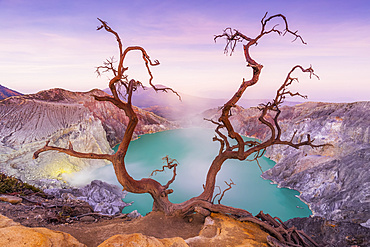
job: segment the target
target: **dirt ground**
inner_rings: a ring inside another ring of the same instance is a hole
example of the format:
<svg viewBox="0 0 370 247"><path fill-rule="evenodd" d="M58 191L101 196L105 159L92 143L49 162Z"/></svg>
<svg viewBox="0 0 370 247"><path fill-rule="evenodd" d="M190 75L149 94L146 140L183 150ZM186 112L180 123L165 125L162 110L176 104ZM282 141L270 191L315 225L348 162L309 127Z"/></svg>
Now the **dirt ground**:
<svg viewBox="0 0 370 247"><path fill-rule="evenodd" d="M69 225L50 225L48 228L69 233L82 243L86 244L88 246L97 246L105 240L112 236L119 234L142 233L148 236L153 236L157 238L162 238L181 237L185 239L192 237L197 236L203 225L205 219L195 215L190 223L188 219L184 219L173 217L165 217L162 213L152 212L144 217L130 221L122 219L105 220L100 222L90 223L77 222Z"/></svg>
<svg viewBox="0 0 370 247"><path fill-rule="evenodd" d="M51 229L69 233L82 243L92 247L97 246L110 237L117 234L132 233L141 233L159 238L164 238L180 236L184 239L197 236L203 225L205 219L197 214L187 218L170 217L166 217L161 213L157 212L153 212L143 217L134 219L130 218L123 214L115 217L110 217L102 216L93 212L87 203L74 201L68 202L53 198L45 198L35 194L33 195L21 196L23 200L21 204L13 204L6 202L0 202L0 214L5 216L28 227L45 227Z"/></svg>

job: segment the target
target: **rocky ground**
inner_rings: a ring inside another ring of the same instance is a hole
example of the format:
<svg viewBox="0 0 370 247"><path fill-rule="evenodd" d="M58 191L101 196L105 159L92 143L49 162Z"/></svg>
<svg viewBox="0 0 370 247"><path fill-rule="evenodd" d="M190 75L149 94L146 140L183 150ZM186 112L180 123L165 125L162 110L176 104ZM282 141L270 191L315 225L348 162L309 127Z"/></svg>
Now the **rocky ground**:
<svg viewBox="0 0 370 247"><path fill-rule="evenodd" d="M86 246L98 246L108 239L118 234L128 234L139 233L145 236L151 236L159 239L180 237L185 240L188 246L210 246L211 241L219 242L219 247L226 243L233 245L232 239L236 233L244 232L239 226L230 233L226 233L228 226L210 226L206 224L204 216L194 215L186 218L166 217L162 214L153 212L143 217L137 217L137 215L118 214L111 216L94 212L92 207L87 202L57 198L40 193L19 196L15 198L22 199L21 203L0 202L0 214L5 216L24 226L31 227L44 227L48 229L64 232L69 234ZM304 231L318 243L322 246L363 247L370 245L370 230L357 224L329 221L319 217L311 218L295 218L284 223L289 227L293 226ZM266 240L267 233L262 233L258 226L249 225L247 230L256 235L248 235L254 242L255 246L269 246ZM222 224L230 224L231 219L223 219ZM224 236L215 236L223 232ZM216 232L224 227L224 231ZM223 216L213 216L217 219ZM0 235L2 234L0 221ZM260 236L265 234L264 239ZM257 244L255 239L259 239Z"/></svg>
<svg viewBox="0 0 370 247"><path fill-rule="evenodd" d="M107 239L117 234L141 233L150 236L156 236L160 238L175 237L189 238L197 236L203 225L205 218L195 215L190 218L181 219L177 218L166 218L160 214L151 214L145 217L133 212L129 214L121 214L120 210L127 205L120 200L125 196L123 192L115 186L99 181L94 181L89 185L79 189L47 190L48 194L15 178L0 174L0 214L23 226L35 228L43 227L68 233L75 237L79 242L89 246L97 246ZM4 227L4 223L0 221L0 237L4 234L1 228Z"/></svg>
<svg viewBox="0 0 370 247"><path fill-rule="evenodd" d="M15 204L7 202L0 202L0 245L12 246L19 246L25 244L38 243L30 246L86 246L90 247L101 246L185 246L196 246L200 247L213 246L255 246L268 247L268 234L262 230L255 223L240 222L223 215L213 214L206 218L200 215L196 214L184 218L174 217L167 217L158 212L152 212L143 217L132 217L136 215L118 214L111 216L104 216L99 213L92 212L92 208L86 203L73 201L69 201L47 197L41 193L19 196L15 198L21 198L22 202ZM35 234L43 234L40 238ZM28 226L33 228L23 227Z"/></svg>
<svg viewBox="0 0 370 247"><path fill-rule="evenodd" d="M144 243L152 242L159 244L150 246L176 246L217 246L248 244L252 246L267 246L267 233L261 230L259 226L253 223L237 221L226 216L214 214L206 218L198 214L194 214L187 217L167 217L159 212L153 212L143 217L135 211L128 214L121 214L122 208L128 205L121 200L126 195L117 186L108 184L101 181L93 181L88 185L81 188L59 189L47 189L43 191L15 178L0 174L0 246L19 246L25 244L38 243L34 246L60 246L111 246L115 244L124 244L124 246L137 246L129 243L137 243L139 247ZM60 243L61 238L64 242Z"/></svg>
<svg viewBox="0 0 370 247"><path fill-rule="evenodd" d="M88 246L98 246L105 241L117 243L117 241L139 241L160 241L156 239L170 239L181 246L236 246L241 243L250 244L250 246L268 246L267 233L261 230L259 226L252 223L239 222L225 216L214 214L207 218L196 214L184 218L172 217L167 217L160 213L153 212L143 217L135 212L128 214L119 213L125 205L121 199L125 194L115 186L99 181L94 181L90 184L80 189L58 189L41 191L18 180L1 174L0 192L5 194L0 195L0 236L14 237L14 232L20 231L20 229L9 230L4 232L4 223L4 216L22 225L22 232L27 227L31 227L30 231L42 227L52 230L70 234L77 241ZM370 230L357 224L331 221L318 217L309 218L295 218L284 223L289 227L295 227L304 231L321 246L370 246ZM8 244L20 244L13 241ZM23 233L22 238L29 235Z"/></svg>
<svg viewBox="0 0 370 247"><path fill-rule="evenodd" d="M94 213L89 205L85 202L74 202L64 203L60 200L56 199L47 199L34 194L28 196L22 196L22 203L14 204L3 202L0 203L0 214L5 216L24 226L31 227L44 227L50 229L68 233L75 237L78 241L88 246L97 246L109 238L117 234L141 233L150 236L154 236L160 238L177 237L188 238L197 236L202 227L204 222L204 218L195 216L190 224L189 219L179 220L178 218L168 219L163 219L163 215L156 214L152 214L142 218L133 218L126 214L118 214L115 216L104 216L99 213Z"/></svg>

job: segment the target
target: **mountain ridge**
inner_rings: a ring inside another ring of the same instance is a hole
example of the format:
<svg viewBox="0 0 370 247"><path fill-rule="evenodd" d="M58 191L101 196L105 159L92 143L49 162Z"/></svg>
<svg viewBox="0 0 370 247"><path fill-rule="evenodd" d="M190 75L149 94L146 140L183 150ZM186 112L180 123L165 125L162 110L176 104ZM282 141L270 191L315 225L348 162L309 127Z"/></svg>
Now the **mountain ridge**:
<svg viewBox="0 0 370 247"><path fill-rule="evenodd" d="M16 91L8 88L4 86L3 87L0 83L0 100L13 96L18 96L23 95L23 94Z"/></svg>

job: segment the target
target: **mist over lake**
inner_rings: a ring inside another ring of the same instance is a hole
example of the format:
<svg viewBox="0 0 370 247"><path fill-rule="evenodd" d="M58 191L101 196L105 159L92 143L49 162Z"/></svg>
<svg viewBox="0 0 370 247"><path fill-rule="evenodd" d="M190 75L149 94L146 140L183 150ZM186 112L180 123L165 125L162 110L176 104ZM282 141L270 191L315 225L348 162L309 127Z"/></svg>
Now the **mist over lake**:
<svg viewBox="0 0 370 247"><path fill-rule="evenodd" d="M190 129L179 129L144 135L130 144L126 160L126 166L130 175L137 180L148 176L156 169L161 169L164 164L162 158L167 155L179 162L176 179L170 187L175 191L169 195L170 201L176 203L182 202L201 193L208 169L213 159L217 155L220 143L211 141L214 134L214 129L192 128ZM217 184L223 191L227 186L224 181L229 183L231 179L235 184L225 195L221 202L222 204L245 209L256 215L260 210L285 220L296 217L307 217L312 213L307 206L297 196L299 192L284 188L278 188L269 181L260 177L262 173L256 162L227 160L223 166L217 178ZM88 183L93 180L97 179L121 186L116 179L112 164L92 171L84 171L76 174L71 178L71 182ZM135 194L129 193L123 201L128 202L134 201L133 206L126 207L123 212L127 213L136 209L143 215L151 211L153 201L149 194ZM163 184L172 178L172 170L166 170L152 177ZM261 167L264 172L272 167L276 163L263 156L259 161ZM215 194L220 190L216 188ZM217 203L218 197L214 202Z"/></svg>

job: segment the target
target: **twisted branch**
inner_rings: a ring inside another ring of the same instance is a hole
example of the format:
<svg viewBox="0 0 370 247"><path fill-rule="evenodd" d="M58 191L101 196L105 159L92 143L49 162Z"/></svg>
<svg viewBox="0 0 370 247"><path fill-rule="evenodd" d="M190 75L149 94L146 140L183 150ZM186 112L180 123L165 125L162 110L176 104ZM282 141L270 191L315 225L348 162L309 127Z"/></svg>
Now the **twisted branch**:
<svg viewBox="0 0 370 247"><path fill-rule="evenodd" d="M225 181L224 181L227 186L228 186L227 188L223 190L222 195L221 193L219 200L218 198L218 203L221 204L221 200L222 200L226 192L227 191L231 189L233 184L234 186L235 184L230 178L230 183L229 183Z"/></svg>
<svg viewBox="0 0 370 247"><path fill-rule="evenodd" d="M176 169L179 164L177 160L176 159L172 159L168 157L168 155L162 158L162 160L168 164L163 166L162 165L162 169L157 169L151 172L150 177L157 174L159 172L164 172L164 168L173 169L173 174L172 178L168 181L166 185L162 186L166 189L173 183L177 174L176 173Z"/></svg>
<svg viewBox="0 0 370 247"><path fill-rule="evenodd" d="M74 157L84 158L93 159L103 159L111 161L112 160L112 156L108 154L85 153L78 152L74 150L72 145L70 141L69 143L69 147L68 148L64 148L52 146L49 146L50 140L46 142L45 146L36 151L33 155L33 159L37 159L42 152L49 151L56 151L67 154Z"/></svg>

